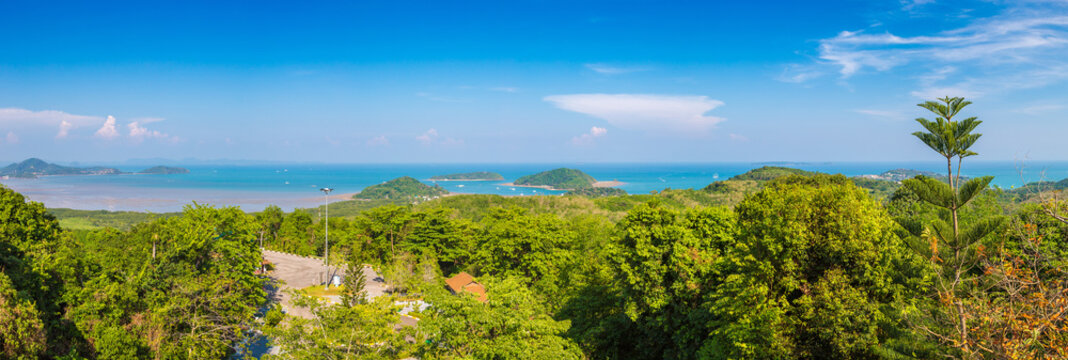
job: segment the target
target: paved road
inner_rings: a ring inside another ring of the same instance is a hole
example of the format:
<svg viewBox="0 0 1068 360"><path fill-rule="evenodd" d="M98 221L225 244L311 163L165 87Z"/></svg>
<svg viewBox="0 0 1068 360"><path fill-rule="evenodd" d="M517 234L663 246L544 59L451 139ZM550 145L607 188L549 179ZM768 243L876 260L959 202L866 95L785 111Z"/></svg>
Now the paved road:
<svg viewBox="0 0 1068 360"><path fill-rule="evenodd" d="M272 298L280 303L284 311L289 314L306 318L312 318L311 314L305 309L293 307L290 302L290 296L284 290L291 289L300 289L315 285L321 285L328 277L326 268L320 258L312 258L265 250L262 257L274 265L274 270L267 275L278 281L278 287L271 292ZM362 270L367 280L365 290L370 300L385 293L386 286L383 279L369 266L365 266ZM331 273L344 277L344 269L335 268L331 267Z"/></svg>

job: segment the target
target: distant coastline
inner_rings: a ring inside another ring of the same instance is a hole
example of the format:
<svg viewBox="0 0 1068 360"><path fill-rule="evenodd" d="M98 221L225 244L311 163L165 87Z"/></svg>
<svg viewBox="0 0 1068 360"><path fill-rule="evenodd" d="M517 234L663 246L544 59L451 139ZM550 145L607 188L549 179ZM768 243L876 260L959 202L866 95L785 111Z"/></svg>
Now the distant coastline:
<svg viewBox="0 0 1068 360"><path fill-rule="evenodd" d="M502 183L497 185L512 187L534 188L547 190L558 191L567 191L571 189L565 189L555 188L551 186L545 185L517 185L511 182L506 183ZM615 180L610 181L598 181L594 182L591 186L596 188L600 188L617 187L627 183Z"/></svg>

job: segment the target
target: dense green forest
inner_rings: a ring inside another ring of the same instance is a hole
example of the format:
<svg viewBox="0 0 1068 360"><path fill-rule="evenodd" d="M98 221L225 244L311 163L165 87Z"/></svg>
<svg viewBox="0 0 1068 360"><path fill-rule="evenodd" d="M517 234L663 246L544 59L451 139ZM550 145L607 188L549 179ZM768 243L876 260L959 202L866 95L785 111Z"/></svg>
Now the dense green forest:
<svg viewBox="0 0 1068 360"><path fill-rule="evenodd" d="M431 177L430 180L504 180L503 176L498 173L481 171L479 172L462 173L443 175L439 175Z"/></svg>
<svg viewBox="0 0 1068 360"><path fill-rule="evenodd" d="M596 181L593 177L585 173L580 170L567 168L560 168L521 177L514 181L514 185L535 186L547 186L556 189L562 189L569 190L585 188L593 185Z"/></svg>
<svg viewBox="0 0 1068 360"><path fill-rule="evenodd" d="M458 195L417 202L393 198L332 203L330 219L319 220L314 209L286 213L276 206L251 215L234 208L190 207L180 214L147 219L126 229L65 230L46 209L0 187L0 358L225 358L240 351L246 339L261 334L283 351L263 358L292 359L712 359L1014 359L1068 358L1068 203L1059 199L1057 183L1040 183L1009 191L989 187L991 177L963 178L956 169L939 178L921 175L898 182L766 167L697 189L670 189L641 195L504 197L491 195ZM329 228L331 263L370 264L383 276L391 292L371 300L360 291L369 279L348 277L341 304L326 303L307 293L294 293L295 305L307 309L308 318L283 314L266 301L258 247L309 256L323 256L324 225ZM976 154L969 149L980 137L977 118L954 119L969 103L958 97L920 104L936 115L914 135L954 169ZM487 301L445 290L444 279L462 271L474 275L487 291ZM430 307L410 313L417 325L400 327L397 300L423 299Z"/></svg>

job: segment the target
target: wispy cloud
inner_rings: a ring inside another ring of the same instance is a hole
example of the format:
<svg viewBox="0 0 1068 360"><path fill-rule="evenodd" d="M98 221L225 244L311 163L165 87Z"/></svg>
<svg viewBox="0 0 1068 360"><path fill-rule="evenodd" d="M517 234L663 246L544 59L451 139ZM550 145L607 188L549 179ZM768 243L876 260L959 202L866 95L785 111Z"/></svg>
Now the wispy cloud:
<svg viewBox="0 0 1068 360"><path fill-rule="evenodd" d="M776 79L776 80L789 83L803 83L817 78L822 76L826 73L812 66L806 66L795 64L791 64L786 66L781 74Z"/></svg>
<svg viewBox="0 0 1068 360"><path fill-rule="evenodd" d="M429 145L438 137L438 133L436 129L432 128L422 134L415 137L415 139L425 145Z"/></svg>
<svg viewBox="0 0 1068 360"><path fill-rule="evenodd" d="M135 143L139 143L147 139L155 139L167 142L178 142L179 138L161 132L156 130L151 130L144 127L140 121L134 121L126 125L128 128L128 135ZM162 121L162 119L151 118L150 122Z"/></svg>
<svg viewBox="0 0 1068 360"><path fill-rule="evenodd" d="M1028 115L1037 115L1060 111L1066 108L1066 106L1061 104L1041 104L1039 105L1034 105L1028 106L1021 108L1015 110L1015 112L1022 113Z"/></svg>
<svg viewBox="0 0 1068 360"><path fill-rule="evenodd" d="M650 69L643 67L616 66L602 63L589 63L584 65L588 69L601 74L610 75L614 75L637 72L646 71Z"/></svg>
<svg viewBox="0 0 1068 360"><path fill-rule="evenodd" d="M68 137L71 130L77 127L90 125L104 120L103 118L96 116L77 115L55 110L50 110L36 111L19 108L0 108L0 125L10 128L15 127L33 127L38 126L59 128L55 138L60 139Z"/></svg>
<svg viewBox="0 0 1068 360"><path fill-rule="evenodd" d="M437 130L433 128L414 138L424 146L429 146L433 145L450 147L455 146L460 146L464 144L464 140L452 137L448 137L439 140L439 134Z"/></svg>
<svg viewBox="0 0 1068 360"><path fill-rule="evenodd" d="M911 36L900 36L891 32L843 31L833 37L820 40L818 49L820 62L835 67L843 80L868 72L883 72L906 67L912 70L932 74L920 78L917 90L911 92L915 97L927 97L951 95L978 96L995 92L1039 87L1068 80L1068 15L1063 15L1068 8L1068 2L1027 2L1026 6L1011 7L994 16L972 20L969 24L949 30ZM903 4L908 9L928 1L910 1Z"/></svg>
<svg viewBox="0 0 1068 360"><path fill-rule="evenodd" d="M385 135L380 135L370 138L372 139L367 140L366 145L369 147L388 146L390 143L388 139Z"/></svg>
<svg viewBox="0 0 1068 360"><path fill-rule="evenodd" d="M543 99L561 109L580 113L602 119L617 127L626 129L676 132L690 134L698 134L706 132L726 119L706 114L724 103L704 96L656 95L648 94L572 94L547 96Z"/></svg>
<svg viewBox="0 0 1068 360"><path fill-rule="evenodd" d="M94 136L104 139L109 140L119 137L119 132L117 131L116 120L114 117L109 115L106 119L104 124L95 132Z"/></svg>
<svg viewBox="0 0 1068 360"><path fill-rule="evenodd" d="M499 92L514 93L519 92L519 88L515 87L492 87L494 88L490 88L490 90Z"/></svg>
<svg viewBox="0 0 1068 360"><path fill-rule="evenodd" d="M11 144L18 144L20 140L18 136L13 132L9 131L6 136L6 143Z"/></svg>
<svg viewBox="0 0 1068 360"><path fill-rule="evenodd" d="M749 141L749 138L743 135L738 134L734 133L729 133L729 138L734 141L742 142L746 142Z"/></svg>
<svg viewBox="0 0 1068 360"><path fill-rule="evenodd" d="M601 137L607 134L607 129L600 127L593 126L595 127L591 127L590 131L579 136L573 137L571 140L572 144L577 145L588 145L592 144L595 138Z"/></svg>
<svg viewBox="0 0 1068 360"><path fill-rule="evenodd" d="M854 112L875 117L884 118L894 120L905 120L908 118L905 114L898 111L879 110L869 109L857 109L859 110L854 110Z"/></svg>

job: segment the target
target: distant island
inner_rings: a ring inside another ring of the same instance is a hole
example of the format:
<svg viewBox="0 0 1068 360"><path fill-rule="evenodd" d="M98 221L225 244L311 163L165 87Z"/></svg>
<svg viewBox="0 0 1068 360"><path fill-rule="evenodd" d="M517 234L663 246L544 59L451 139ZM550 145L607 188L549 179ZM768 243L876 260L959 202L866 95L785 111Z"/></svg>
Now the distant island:
<svg viewBox="0 0 1068 360"><path fill-rule="evenodd" d="M494 181L503 180L504 178L501 174L493 172L487 172L483 171L481 172L475 172L440 175L431 177L430 180L435 181L456 181L460 180L465 181Z"/></svg>
<svg viewBox="0 0 1068 360"><path fill-rule="evenodd" d="M21 162L12 164L0 169L0 177L29 178L36 178L40 176L71 175L112 175L127 174L115 168L107 167L74 167L64 166L47 162L37 158L31 158ZM176 167L157 166L137 172L137 174L178 174L189 173L188 169Z"/></svg>
<svg viewBox="0 0 1068 360"><path fill-rule="evenodd" d="M121 174L122 172L116 168L102 167L88 167L84 168L63 166L46 162L37 158L31 158L18 163L14 163L3 168L0 168L0 176L4 176L20 178L35 178L39 176L60 175L106 175Z"/></svg>
<svg viewBox="0 0 1068 360"><path fill-rule="evenodd" d="M139 171L138 174L186 174L190 172L188 169L178 167L158 166Z"/></svg>
<svg viewBox="0 0 1068 360"><path fill-rule="evenodd" d="M404 176L380 184L369 186L353 196L354 199L365 200L392 199L403 199L418 198L429 199L448 194L448 191L439 186L429 186L412 177Z"/></svg>
<svg viewBox="0 0 1068 360"><path fill-rule="evenodd" d="M504 184L510 186L534 187L552 190L573 190L594 187L611 187L620 185L623 183L616 181L599 182L591 176L577 169L563 168L555 169L521 177L512 183Z"/></svg>
<svg viewBox="0 0 1068 360"><path fill-rule="evenodd" d="M877 175L861 175L860 177L878 180L882 180L899 182L906 179L910 179L915 177L921 175L938 179L943 180L945 179L945 175L939 173L909 169L905 169L896 169L887 171ZM967 179L967 176L961 176L962 179Z"/></svg>

